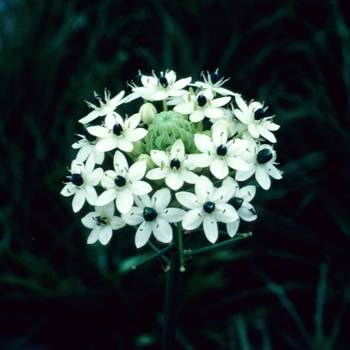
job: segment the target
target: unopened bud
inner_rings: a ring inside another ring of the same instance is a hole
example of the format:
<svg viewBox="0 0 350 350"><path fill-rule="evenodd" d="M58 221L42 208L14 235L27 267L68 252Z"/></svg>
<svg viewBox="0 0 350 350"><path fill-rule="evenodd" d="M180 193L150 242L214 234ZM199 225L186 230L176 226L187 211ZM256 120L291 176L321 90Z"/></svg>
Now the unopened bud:
<svg viewBox="0 0 350 350"><path fill-rule="evenodd" d="M148 125L152 123L155 118L156 114L157 116L157 111L155 107L152 103L148 102L146 103L144 103L140 108L139 112L141 116L141 120L146 124Z"/></svg>

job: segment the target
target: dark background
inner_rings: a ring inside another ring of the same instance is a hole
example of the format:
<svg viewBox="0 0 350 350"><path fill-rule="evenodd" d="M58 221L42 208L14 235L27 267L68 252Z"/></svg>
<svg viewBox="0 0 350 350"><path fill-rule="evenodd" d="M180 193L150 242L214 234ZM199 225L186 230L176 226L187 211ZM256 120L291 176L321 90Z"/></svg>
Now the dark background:
<svg viewBox="0 0 350 350"><path fill-rule="evenodd" d="M83 100L92 100L92 91L102 92L107 86L115 96L141 70L146 73L168 69L175 69L179 78L190 76L196 81L201 71L220 69L221 74L232 79L225 86L242 94L244 98L265 101L281 128L276 133L279 168L285 172L282 180L274 182L270 191L259 189L253 203L258 213L258 220L248 228L255 234L227 248L196 256L183 277L179 310L179 331L176 349L349 349L350 343L347 324L350 320L350 253L349 196L350 22L344 7L346 1L312 0L269 1L265 0L165 1L102 0L88 6L86 1L1 0L0 5L1 187L0 280L0 348L5 349L159 349L166 276L158 259L143 265L134 271L125 271L123 265L151 254L150 248L135 250L132 232L116 233L107 247L85 244L89 231L80 224L80 216L72 213L71 199L60 196L63 181L75 153L71 146L79 129L77 120L89 112Z"/></svg>

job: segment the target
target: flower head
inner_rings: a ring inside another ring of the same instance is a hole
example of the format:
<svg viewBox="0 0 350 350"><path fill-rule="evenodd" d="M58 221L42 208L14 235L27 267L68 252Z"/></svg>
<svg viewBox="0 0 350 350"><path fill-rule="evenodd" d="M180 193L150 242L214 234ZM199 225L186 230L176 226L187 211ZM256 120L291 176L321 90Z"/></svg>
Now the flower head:
<svg viewBox="0 0 350 350"><path fill-rule="evenodd" d="M177 208L167 208L171 199L171 194L169 189L165 188L155 192L151 198L147 195L136 197L135 200L137 207L132 207L128 213L122 215L123 220L130 225L140 225L137 230L135 238L135 244L137 248L139 248L145 245L149 239L152 233L159 242L166 243L171 242L173 235L173 230L170 223L181 221L185 213L184 210Z"/></svg>
<svg viewBox="0 0 350 350"><path fill-rule="evenodd" d="M218 237L218 222L229 223L238 220L238 215L235 209L231 205L227 203L232 196L235 190L235 187L228 185L224 185L217 189L207 177L201 176L195 186L195 194L188 192L180 192L176 193L177 200L184 206L190 210L184 216L182 223L183 228L187 230L192 230L198 228L202 223L206 237L211 243L215 243Z"/></svg>

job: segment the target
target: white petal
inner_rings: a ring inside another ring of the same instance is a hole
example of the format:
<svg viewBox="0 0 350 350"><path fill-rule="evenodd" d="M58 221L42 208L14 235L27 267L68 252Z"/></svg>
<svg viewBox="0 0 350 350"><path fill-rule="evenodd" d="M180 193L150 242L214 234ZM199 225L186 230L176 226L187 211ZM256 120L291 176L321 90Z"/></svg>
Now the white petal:
<svg viewBox="0 0 350 350"><path fill-rule="evenodd" d="M216 107L212 106L209 106L204 109L203 110L204 115L209 118L213 118L218 119L216 118L221 118L224 114L222 110Z"/></svg>
<svg viewBox="0 0 350 350"><path fill-rule="evenodd" d="M206 215L203 221L203 226L204 232L207 238L211 243L215 243L218 237L218 230L217 223L214 218L210 215Z"/></svg>
<svg viewBox="0 0 350 350"><path fill-rule="evenodd" d="M238 220L233 222L227 223L227 225L226 226L228 234L231 238L234 237L237 232L239 225L240 221Z"/></svg>
<svg viewBox="0 0 350 350"><path fill-rule="evenodd" d="M257 166L256 170L255 177L257 181L263 189L267 190L270 188L271 182L270 178L265 168L261 166Z"/></svg>
<svg viewBox="0 0 350 350"><path fill-rule="evenodd" d="M168 208L162 212L158 217L159 217L163 219L170 223L175 223L181 221L186 213L184 210L177 208Z"/></svg>
<svg viewBox="0 0 350 350"><path fill-rule="evenodd" d="M99 240L102 245L107 245L110 240L112 236L112 228L108 225L104 226L102 226L99 235Z"/></svg>
<svg viewBox="0 0 350 350"><path fill-rule="evenodd" d="M200 203L203 203L211 199L214 193L214 187L211 181L206 177L202 175L199 179L197 183L195 185L195 192L198 198Z"/></svg>
<svg viewBox="0 0 350 350"><path fill-rule="evenodd" d="M127 213L131 208L134 202L134 198L132 193L130 189L128 188L126 188L124 189L118 193L116 201L116 205L119 212L123 214L123 213Z"/></svg>
<svg viewBox="0 0 350 350"><path fill-rule="evenodd" d="M219 158L215 158L213 162L211 163L210 168L211 173L218 179L222 179L226 177L228 174L228 169L227 165L225 161Z"/></svg>
<svg viewBox="0 0 350 350"><path fill-rule="evenodd" d="M168 243L172 240L173 236L173 232L172 228L169 223L165 220L159 217L158 217L151 223L152 225L153 233L157 240L163 243Z"/></svg>
<svg viewBox="0 0 350 350"><path fill-rule="evenodd" d="M153 208L155 209L157 213L160 212L167 207L170 202L171 198L171 194L169 189L168 188L164 188L155 192L152 198L154 200L154 204Z"/></svg>
<svg viewBox="0 0 350 350"><path fill-rule="evenodd" d="M171 171L165 179L165 181L168 187L175 191L182 187L184 182L183 178L181 176L178 172L175 172Z"/></svg>
<svg viewBox="0 0 350 350"><path fill-rule="evenodd" d="M258 124L257 127L257 129L261 136L262 136L267 140L273 143L277 142L275 135L273 133L262 126Z"/></svg>
<svg viewBox="0 0 350 350"><path fill-rule="evenodd" d="M194 110L194 103L192 102L183 102L174 107L174 111L176 111L182 114L189 114L193 112Z"/></svg>
<svg viewBox="0 0 350 350"><path fill-rule="evenodd" d="M92 244L96 242L99 238L99 235L101 227L100 226L96 227L96 228L92 230L87 239L87 244Z"/></svg>
<svg viewBox="0 0 350 350"><path fill-rule="evenodd" d="M266 164L266 168L268 169L268 174L272 177L276 179L281 179L282 177L282 172L275 167L274 165L270 164Z"/></svg>
<svg viewBox="0 0 350 350"><path fill-rule="evenodd" d="M88 175L87 174L86 180L86 184L93 186L96 186L101 180L103 176L103 169L101 168L97 168Z"/></svg>
<svg viewBox="0 0 350 350"><path fill-rule="evenodd" d="M114 189L116 188L111 188L103 192L102 193L97 199L95 203L96 206L103 206L111 202L117 197L117 193L119 193Z"/></svg>
<svg viewBox="0 0 350 350"><path fill-rule="evenodd" d="M89 185L85 185L84 188L85 193L85 197L87 201L90 205L95 205L97 198L97 194L95 188Z"/></svg>
<svg viewBox="0 0 350 350"><path fill-rule="evenodd" d="M100 126L91 126L87 128L87 130L91 135L104 138L109 134L109 130L107 128Z"/></svg>
<svg viewBox="0 0 350 350"><path fill-rule="evenodd" d="M117 230L124 227L126 224L120 217L114 216L113 216L109 223L110 225L113 230Z"/></svg>
<svg viewBox="0 0 350 350"><path fill-rule="evenodd" d="M86 124L94 120L98 117L100 116L100 110L94 110L89 113L89 114L82 118L77 121L81 122L79 123Z"/></svg>
<svg viewBox="0 0 350 350"><path fill-rule="evenodd" d="M238 220L239 218L237 212L232 206L228 204L218 203L214 212L212 215L215 217L216 221L220 221L221 222L226 223Z"/></svg>
<svg viewBox="0 0 350 350"><path fill-rule="evenodd" d="M235 179L238 181L244 181L248 179L255 173L256 169L256 168L254 165L250 170L244 171L240 171L238 170L235 176Z"/></svg>
<svg viewBox="0 0 350 350"><path fill-rule="evenodd" d="M131 184L129 187L133 194L138 196L147 194L152 191L152 188L150 184L146 182L142 181L138 181L138 182Z"/></svg>
<svg viewBox="0 0 350 350"><path fill-rule="evenodd" d="M114 160L113 158L115 170L118 171L119 169L123 169L124 172L124 169L129 169L129 166L125 157L123 153L117 150L114 155Z"/></svg>
<svg viewBox="0 0 350 350"><path fill-rule="evenodd" d="M140 179L144 177L147 167L147 162L145 161L139 161L131 165L128 174L128 180L131 182L136 182L140 180Z"/></svg>
<svg viewBox="0 0 350 350"><path fill-rule="evenodd" d="M100 152L106 152L114 149L118 147L118 139L116 136L110 135L105 138L98 141L96 145L96 150Z"/></svg>
<svg viewBox="0 0 350 350"><path fill-rule="evenodd" d="M243 171L247 171L250 170L251 167L243 160L237 157L227 157L226 160L227 165L231 168L237 170Z"/></svg>
<svg viewBox="0 0 350 350"><path fill-rule="evenodd" d="M203 120L205 116L202 110L197 110L192 113L191 114L189 118L191 122L195 123L196 122Z"/></svg>
<svg viewBox="0 0 350 350"><path fill-rule="evenodd" d="M179 192L175 194L176 198L180 204L188 208L189 209L197 208L199 207L198 200L197 196L192 193L186 192L182 191L184 192Z"/></svg>
<svg viewBox="0 0 350 350"><path fill-rule="evenodd" d="M195 208L186 213L182 221L182 227L187 230L191 230L195 229L199 227L203 221L203 217L201 216L202 210L201 208Z"/></svg>
<svg viewBox="0 0 350 350"><path fill-rule="evenodd" d="M96 212L90 212L81 219L82 224L86 227L90 229L93 229L97 227L97 224L94 218L100 215Z"/></svg>
<svg viewBox="0 0 350 350"><path fill-rule="evenodd" d="M75 194L78 189L72 182L70 182L66 184L61 191L60 194L66 197L68 197L74 194Z"/></svg>
<svg viewBox="0 0 350 350"><path fill-rule="evenodd" d="M158 168L152 169L146 174L146 178L153 180L157 180L165 178L170 172L170 169L167 167L162 168L164 169Z"/></svg>
<svg viewBox="0 0 350 350"><path fill-rule="evenodd" d="M211 138L209 136L202 134L195 134L194 136L194 140L197 147L202 153L207 153L213 151L214 151L214 149Z"/></svg>
<svg viewBox="0 0 350 350"><path fill-rule="evenodd" d="M132 226L137 225L144 221L143 215L143 210L140 208L136 207L132 207L130 211L128 213L124 214L121 215L122 218L127 224Z"/></svg>
<svg viewBox="0 0 350 350"><path fill-rule="evenodd" d="M146 222L144 221L139 227L136 233L135 238L135 242L136 248L140 248L146 244L150 237L152 232L151 225L151 223L150 222Z"/></svg>
<svg viewBox="0 0 350 350"><path fill-rule="evenodd" d="M245 221L249 222L257 219L257 215L253 206L249 203L244 202L240 209L238 211L239 216Z"/></svg>
<svg viewBox="0 0 350 350"><path fill-rule="evenodd" d="M85 191L81 189L75 193L75 194L73 198L72 204L73 210L75 213L79 211L83 206L85 202Z"/></svg>
<svg viewBox="0 0 350 350"><path fill-rule="evenodd" d="M236 195L238 197L244 198L245 203L246 202L250 202L254 197L256 193L256 186L250 185L248 186L246 186L240 189Z"/></svg>

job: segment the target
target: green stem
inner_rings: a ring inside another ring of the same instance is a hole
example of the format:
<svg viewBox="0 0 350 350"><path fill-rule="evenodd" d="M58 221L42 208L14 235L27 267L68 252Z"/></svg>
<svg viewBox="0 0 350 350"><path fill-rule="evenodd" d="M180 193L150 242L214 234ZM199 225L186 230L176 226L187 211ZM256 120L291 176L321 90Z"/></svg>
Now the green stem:
<svg viewBox="0 0 350 350"><path fill-rule="evenodd" d="M183 272L185 271L184 262L184 254L183 243L182 234L182 230L180 222L177 225L178 244L179 249L180 267L180 271Z"/></svg>
<svg viewBox="0 0 350 350"><path fill-rule="evenodd" d="M247 232L249 233L238 234L234 237L226 241L202 248L196 250L190 251L185 252L184 255L186 257L196 255L205 252L215 249L232 244L239 240L253 236L251 232Z"/></svg>
<svg viewBox="0 0 350 350"><path fill-rule="evenodd" d="M161 102L163 102L163 109L164 111L168 111L168 108L166 99L165 99Z"/></svg>
<svg viewBox="0 0 350 350"><path fill-rule="evenodd" d="M171 262L170 269L167 273L166 291L163 321L162 350L169 350L174 349L174 345L176 337L177 319L177 311L181 272L180 271L180 262L177 250L171 252Z"/></svg>

